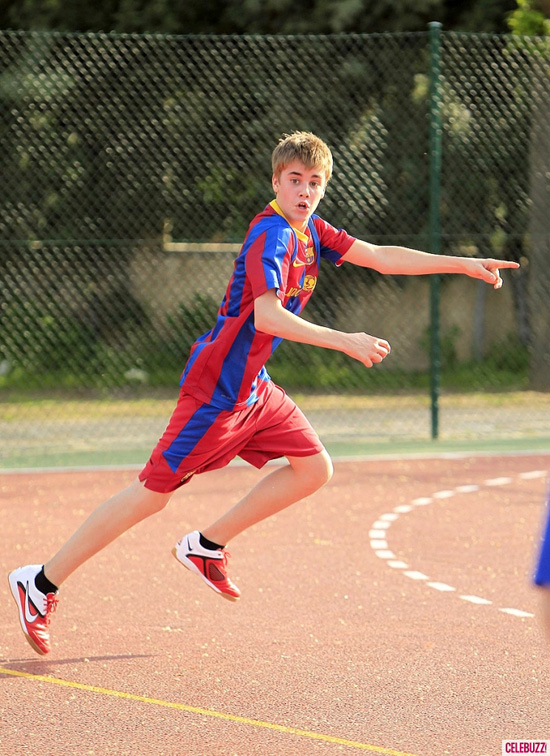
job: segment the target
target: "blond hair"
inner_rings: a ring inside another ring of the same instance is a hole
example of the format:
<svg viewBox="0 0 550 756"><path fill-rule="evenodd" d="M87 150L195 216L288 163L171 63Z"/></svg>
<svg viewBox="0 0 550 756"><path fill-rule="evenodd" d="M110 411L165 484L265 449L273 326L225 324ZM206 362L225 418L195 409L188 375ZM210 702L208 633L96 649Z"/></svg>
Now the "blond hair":
<svg viewBox="0 0 550 756"><path fill-rule="evenodd" d="M273 151L272 156L272 163L273 175L279 177L281 172L294 160L299 160L308 169L318 168L324 174L327 184L331 176L333 164L332 154L325 142L311 132L295 131L289 135L285 133Z"/></svg>

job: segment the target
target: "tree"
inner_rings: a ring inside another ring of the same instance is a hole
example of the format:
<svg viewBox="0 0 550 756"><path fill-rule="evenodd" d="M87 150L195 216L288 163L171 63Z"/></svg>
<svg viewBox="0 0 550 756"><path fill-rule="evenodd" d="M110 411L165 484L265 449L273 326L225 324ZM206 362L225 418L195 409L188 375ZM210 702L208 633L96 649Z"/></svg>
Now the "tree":
<svg viewBox="0 0 550 756"><path fill-rule="evenodd" d="M5 0L0 11L0 29L44 29L67 31L155 32L181 34L211 33L216 34L311 34L399 32L425 30L429 21L440 20L445 28L479 32L502 32L506 30L506 15L516 7L513 0L379 0L375 4L369 0L246 0L104 0L100 3L83 3L79 0Z"/></svg>
<svg viewBox="0 0 550 756"><path fill-rule="evenodd" d="M517 0L517 5L514 11L509 14L508 19L508 24L511 31L516 35L537 36L546 36L550 35L550 0Z"/></svg>

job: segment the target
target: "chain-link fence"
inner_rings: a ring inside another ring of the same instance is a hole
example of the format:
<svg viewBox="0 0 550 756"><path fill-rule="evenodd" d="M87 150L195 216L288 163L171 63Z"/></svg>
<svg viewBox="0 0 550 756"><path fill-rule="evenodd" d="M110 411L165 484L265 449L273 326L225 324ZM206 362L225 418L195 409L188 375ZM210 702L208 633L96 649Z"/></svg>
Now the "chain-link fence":
<svg viewBox="0 0 550 756"><path fill-rule="evenodd" d="M362 239L429 249L433 239L430 163L431 88L437 85L442 152L439 247L447 255L500 256L522 262L499 292L464 277L441 277L439 351L441 358L440 437L453 439L546 438L550 430L550 325L547 304L550 293L550 40L541 38L443 33L438 37L440 75L435 79L429 33L385 35L180 37L137 35L0 32L1 211L0 216L0 465L58 452L63 461L104 449L114 461L142 456L161 434L176 397L178 380L191 342L210 327L250 219L271 199L270 152L282 133L304 128L318 133L334 149L335 173L319 213ZM429 278L387 277L345 265L340 269L325 267L305 316L340 329L365 330L388 339L394 349L383 365L367 370L343 355L289 343L282 344L268 365L271 375L295 395L326 441L376 442L430 438L430 346L432 333Z"/></svg>

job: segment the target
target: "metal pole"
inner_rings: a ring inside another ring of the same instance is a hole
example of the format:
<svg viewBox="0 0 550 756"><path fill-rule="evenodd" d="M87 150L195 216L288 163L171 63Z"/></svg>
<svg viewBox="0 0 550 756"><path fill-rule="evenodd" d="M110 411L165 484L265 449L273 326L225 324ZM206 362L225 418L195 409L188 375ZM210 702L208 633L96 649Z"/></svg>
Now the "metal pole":
<svg viewBox="0 0 550 756"><path fill-rule="evenodd" d="M429 252L439 255L441 247L441 235L440 204L442 141L441 108L440 75L441 49L441 32L442 24L438 22L430 22L429 27L429 134L430 147L429 210ZM435 441L439 436L439 407L441 360L440 351L440 275L431 275L431 305L430 309L431 331L430 358L431 410L431 436Z"/></svg>

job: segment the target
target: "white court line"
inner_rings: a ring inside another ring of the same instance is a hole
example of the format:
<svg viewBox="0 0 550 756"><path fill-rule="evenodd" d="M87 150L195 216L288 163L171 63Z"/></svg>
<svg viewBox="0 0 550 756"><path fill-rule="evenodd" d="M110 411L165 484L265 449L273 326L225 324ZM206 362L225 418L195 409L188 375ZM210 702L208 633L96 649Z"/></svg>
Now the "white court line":
<svg viewBox="0 0 550 756"><path fill-rule="evenodd" d="M439 582L428 582L427 584L431 587L439 591L444 592L453 592L456 590L454 587L450 586L447 584Z"/></svg>
<svg viewBox="0 0 550 756"><path fill-rule="evenodd" d="M389 549L387 539L390 527L400 516L412 512L415 507L428 505L435 500L439 501L449 499L458 494L476 493L484 487L495 487L508 485L513 483L513 478L505 476L485 480L482 485L474 484L464 484L457 486L453 489L446 489L434 492L431 496L418 497L412 500L410 505L397 505L392 512L381 514L373 524L369 534L371 546L379 558L386 560L387 565L394 569L402 570L405 576L416 581L425 581L428 586L442 593L456 592L456 588L445 583L431 580L428 576L421 572L410 568L408 564L395 556L394 552ZM493 605L492 601L479 596L463 594L459 598L474 605L486 606ZM521 618L530 618L535 617L532 613L513 608L498 608L502 613ZM540 470L535 470L517 474L518 479L528 480L546 477L548 472Z"/></svg>
<svg viewBox="0 0 550 756"><path fill-rule="evenodd" d="M473 595L460 595L460 598L468 602L479 605L488 605L492 604L492 601Z"/></svg>
<svg viewBox="0 0 550 756"><path fill-rule="evenodd" d="M386 533L385 529L371 529L368 534L370 539L383 539L386 537Z"/></svg>
<svg viewBox="0 0 550 756"><path fill-rule="evenodd" d="M370 542L371 548L376 551L379 550L384 550L388 548L388 545L386 540L371 540Z"/></svg>
<svg viewBox="0 0 550 756"><path fill-rule="evenodd" d="M436 492L433 494L433 498L436 499L445 499L450 498L455 495L455 491L453 490L443 490Z"/></svg>
<svg viewBox="0 0 550 756"><path fill-rule="evenodd" d="M480 486L476 484L465 484L467 485L463 485L457 486L455 490L459 493L469 493L476 492L480 490Z"/></svg>
<svg viewBox="0 0 550 756"><path fill-rule="evenodd" d="M508 477L501 477L499 478L489 479L484 481L484 486L496 486L507 485L512 483L512 478Z"/></svg>
<svg viewBox="0 0 550 756"><path fill-rule="evenodd" d="M406 571L404 574L408 577L414 580L427 580L429 579L427 575L418 571L410 570L411 571Z"/></svg>
<svg viewBox="0 0 550 756"><path fill-rule="evenodd" d="M382 559L393 559L395 558L395 554L390 550L376 550L375 552L376 556Z"/></svg>
<svg viewBox="0 0 550 756"><path fill-rule="evenodd" d="M511 608L500 608L499 611L518 617L531 618L535 616L533 613L523 611Z"/></svg>

